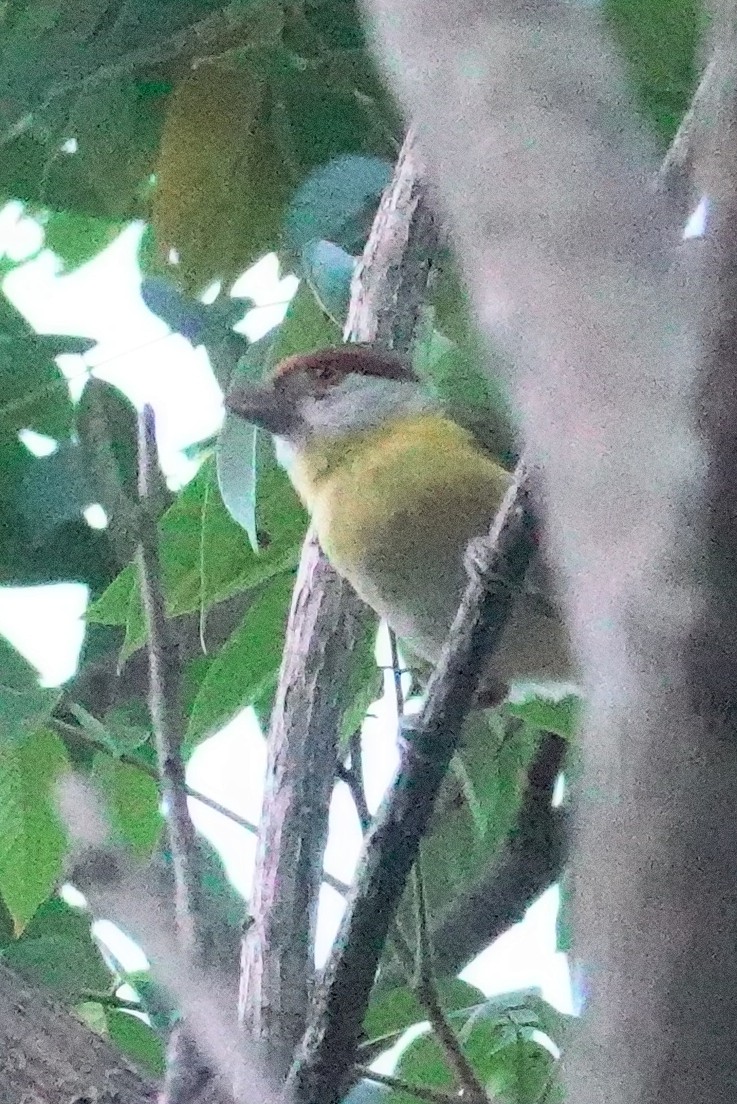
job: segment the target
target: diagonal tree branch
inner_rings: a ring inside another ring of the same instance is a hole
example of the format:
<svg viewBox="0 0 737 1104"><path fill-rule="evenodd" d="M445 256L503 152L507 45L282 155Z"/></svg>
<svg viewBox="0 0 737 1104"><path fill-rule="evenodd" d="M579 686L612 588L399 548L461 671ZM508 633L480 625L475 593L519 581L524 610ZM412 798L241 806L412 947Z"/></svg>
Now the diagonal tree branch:
<svg viewBox="0 0 737 1104"><path fill-rule="evenodd" d="M314 977L314 932L329 808L336 767L336 739L353 648L366 628L368 614L351 589L337 576L310 535L304 546L287 632L286 645L269 736L266 794L260 825L251 922L243 943L240 1014L252 1037L267 1042L278 1068L286 1073L305 1026ZM383 196L353 287L345 338L408 351L418 325L436 241L434 224L424 197L422 174L411 132L405 141L392 181Z"/></svg>
<svg viewBox="0 0 737 1104"><path fill-rule="evenodd" d="M353 1062L367 1005L386 937L433 809L434 802L462 733L463 723L475 695L483 663L499 639L517 587L521 585L535 550L527 474L521 465L489 534L489 562L474 570L439 663L431 679L423 708L411 732L411 748L369 832L351 897L316 1001L290 1084L297 1101L334 1104L343 1096Z"/></svg>

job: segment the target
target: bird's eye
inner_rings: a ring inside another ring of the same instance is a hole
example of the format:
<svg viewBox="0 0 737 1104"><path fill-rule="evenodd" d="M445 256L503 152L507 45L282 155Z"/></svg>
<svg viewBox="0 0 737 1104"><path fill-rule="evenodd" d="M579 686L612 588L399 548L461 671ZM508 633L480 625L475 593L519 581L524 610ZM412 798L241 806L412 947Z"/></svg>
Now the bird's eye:
<svg viewBox="0 0 737 1104"><path fill-rule="evenodd" d="M340 377L340 372L335 368L329 365L321 365L315 372L316 377L321 383L329 385L337 383Z"/></svg>

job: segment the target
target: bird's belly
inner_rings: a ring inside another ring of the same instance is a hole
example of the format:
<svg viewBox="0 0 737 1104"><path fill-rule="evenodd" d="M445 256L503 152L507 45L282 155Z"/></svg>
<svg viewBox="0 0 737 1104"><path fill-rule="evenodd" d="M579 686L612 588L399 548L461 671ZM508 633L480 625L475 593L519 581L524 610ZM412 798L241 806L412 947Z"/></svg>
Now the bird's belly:
<svg viewBox="0 0 737 1104"><path fill-rule="evenodd" d="M432 461L429 457L423 482L409 480L408 494L387 494L387 485L368 477L348 486L344 480L328 488L315 504L313 517L322 546L338 571L347 578L362 599L381 616L416 655L434 664L438 659L467 582L463 555L470 539L487 534L510 477L503 472L503 482L483 468L453 485L439 477L432 479ZM490 664L489 673L494 684L523 679L564 681L574 677L567 636L556 611L538 598L520 594Z"/></svg>
<svg viewBox="0 0 737 1104"><path fill-rule="evenodd" d="M496 510L488 487L450 496L440 487L429 487L427 493L386 511L386 501L375 501L369 488L354 501L344 494L325 511L331 524L320 526L319 510L315 516L319 536L329 558L361 596L420 657L435 663L460 601L466 580L463 562L464 549L471 538L486 533ZM355 501L360 502L360 510L355 510Z"/></svg>

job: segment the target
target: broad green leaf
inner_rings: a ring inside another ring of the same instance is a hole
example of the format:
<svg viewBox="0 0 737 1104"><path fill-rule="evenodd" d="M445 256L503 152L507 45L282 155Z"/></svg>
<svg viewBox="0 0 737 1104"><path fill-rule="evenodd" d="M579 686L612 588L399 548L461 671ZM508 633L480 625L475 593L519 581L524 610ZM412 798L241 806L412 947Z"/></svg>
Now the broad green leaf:
<svg viewBox="0 0 737 1104"><path fill-rule="evenodd" d="M105 625L125 625L128 618L131 596L136 586L137 570L135 564L130 564L123 569L97 600L89 605L84 618L90 622Z"/></svg>
<svg viewBox="0 0 737 1104"><path fill-rule="evenodd" d="M147 1024L139 1017L129 1012L117 1009L107 1009L106 1014L109 1036L123 1052L144 1072L159 1077L163 1075L166 1065L164 1044L152 1027Z"/></svg>
<svg viewBox="0 0 737 1104"><path fill-rule="evenodd" d="M43 222L45 238L44 245L55 253L61 262L65 273L72 272L94 258L117 238L123 228L123 223L72 212L52 212Z"/></svg>
<svg viewBox="0 0 737 1104"><path fill-rule="evenodd" d="M382 672L376 665L375 652L377 625L374 616L367 615L362 634L355 647L352 658L352 666L344 693L345 706L339 728L339 747L345 748L352 735L361 725L371 704L381 696L382 684Z"/></svg>
<svg viewBox="0 0 737 1104"><path fill-rule="evenodd" d="M0 749L5 746L18 744L49 717L59 700L60 690L43 688L39 684L38 672L4 638L0 636Z"/></svg>
<svg viewBox="0 0 737 1104"><path fill-rule="evenodd" d="M125 621L125 637L121 651L120 658L121 665L145 642L147 633L147 624L139 582L139 569L136 563L134 573L135 584L130 593Z"/></svg>
<svg viewBox="0 0 737 1104"><path fill-rule="evenodd" d="M298 258L307 243L321 239L333 242L349 251L362 247L365 239L365 226L377 208L381 195L391 178L391 162L372 156L344 155L314 170L299 188L290 203L286 221L287 245Z"/></svg>
<svg viewBox="0 0 737 1104"><path fill-rule="evenodd" d="M472 432L479 442L508 468L513 467L517 457L513 412L502 380L501 368L477 338L474 332L470 332L460 343L451 341L436 329L430 329L426 339L416 345L413 366L452 417Z"/></svg>
<svg viewBox="0 0 737 1104"><path fill-rule="evenodd" d="M107 1036L107 1023L104 1006L96 1001L83 1001L75 1005L74 1011L90 1029L98 1035Z"/></svg>
<svg viewBox="0 0 737 1104"><path fill-rule="evenodd" d="M640 104L650 123L654 124L664 150L673 137L696 86L698 61L696 55L699 32L704 20L704 7L695 0L607 0L603 6L606 22L629 66L629 75Z"/></svg>
<svg viewBox="0 0 737 1104"><path fill-rule="evenodd" d="M187 735L188 742L196 741L214 732L252 702L277 675L282 655L285 627L294 581L294 574L290 572L276 577L266 584L238 627L224 646L210 667L193 705Z"/></svg>
<svg viewBox="0 0 737 1104"><path fill-rule="evenodd" d="M324 73L291 71L283 71L278 93L283 99L286 115L289 120L290 153L304 170L314 169L350 152L362 152L365 130L366 113L348 88L327 87Z"/></svg>
<svg viewBox="0 0 737 1104"><path fill-rule="evenodd" d="M555 1060L547 1048L539 1042L531 1040L518 1040L497 1053L486 1074L486 1086L491 1094L517 1104L538 1104L543 1097L547 1103L563 1100L562 1088L557 1082Z"/></svg>
<svg viewBox="0 0 737 1104"><path fill-rule="evenodd" d="M427 899L431 915L438 915L447 905L448 900L469 888L487 867L491 858L513 827L521 799L527 771L539 743L539 732L531 726L509 721L487 711L469 715L464 730L464 740L440 796L430 831L423 842L423 867ZM401 910L411 931L411 899L409 894Z"/></svg>
<svg viewBox="0 0 737 1104"><path fill-rule="evenodd" d="M13 745L0 746L0 891L12 916L16 931L21 933L40 904L46 899L61 874L66 839L54 808L55 784L68 768L68 760L62 741L52 733L41 730L27 736Z"/></svg>
<svg viewBox="0 0 737 1104"><path fill-rule="evenodd" d="M65 524L82 518L83 510L98 499L97 489L93 480L87 456L77 442L69 440L61 443L55 452L48 456L34 459L28 468L22 486L22 498L25 533L34 546L53 540L57 530Z"/></svg>
<svg viewBox="0 0 737 1104"><path fill-rule="evenodd" d="M74 701L67 701L67 708L74 717L81 729L90 736L90 747L103 745L115 759L133 752L147 742L151 735L151 727L146 706L140 700L115 707L107 712L103 723Z"/></svg>
<svg viewBox="0 0 737 1104"><path fill-rule="evenodd" d="M497 994L487 998L472 1011L460 1029L461 1038L467 1039L481 1021L495 1029L504 1029L505 1037L510 1038L509 1029L515 1032L521 1029L539 1031L550 1039L559 1049L563 1048L576 1021L576 1017L562 1013L542 998L539 988L530 988L521 990Z"/></svg>
<svg viewBox="0 0 737 1104"><path fill-rule="evenodd" d="M56 116L49 126L60 146L71 139L77 144L74 152L62 153L49 158L44 194L47 205L56 209L81 212L80 197L86 191L90 200L85 211L109 221L126 221L144 210L142 198L147 180L154 168L164 111L165 97L142 96L138 82L128 77L95 84L75 97L73 109L69 110L69 101L62 102L55 113L53 103L47 116Z"/></svg>
<svg viewBox="0 0 737 1104"><path fill-rule="evenodd" d="M142 1010L148 1015L154 1028L158 1032L167 1033L177 1020L179 1016L166 990L155 981L148 970L125 973L122 980L134 989L140 1002Z"/></svg>
<svg viewBox="0 0 737 1104"><path fill-rule="evenodd" d="M323 311L341 330L347 318L351 292L351 283L357 260L340 247L329 241L320 240L307 243L302 251L302 269L305 278Z"/></svg>
<svg viewBox="0 0 737 1104"><path fill-rule="evenodd" d="M106 804L115 836L141 857L149 856L161 834L163 823L160 807L160 797L155 780L133 765L115 760L111 756L100 753L95 756L93 768L93 779L106 798Z"/></svg>
<svg viewBox="0 0 737 1104"><path fill-rule="evenodd" d="M341 343L342 336L340 329L323 311L309 286L302 282L288 308L284 319L276 332L272 356L275 364L293 354L310 352L326 346L335 346Z"/></svg>
<svg viewBox="0 0 737 1104"><path fill-rule="evenodd" d="M506 709L511 715L519 717L543 731L549 731L569 740L575 739L578 729L584 701L579 695L571 694L557 700L535 695L527 697L522 700L514 700L506 704Z"/></svg>
<svg viewBox="0 0 737 1104"><path fill-rule="evenodd" d="M160 546L168 611L171 616L198 611L203 614L215 604L243 590L248 590L296 565L306 525L304 513L286 477L271 457L265 457L258 476L257 524L262 551L253 553L243 530L229 515L217 488L214 460L207 460L195 477L183 490L160 524ZM88 621L127 626L123 656L129 655L144 643L146 631L135 568L128 566L86 613Z"/></svg>
<svg viewBox="0 0 737 1104"><path fill-rule="evenodd" d="M91 918L89 914L71 907L57 896L43 903L19 939L5 948L2 958L11 969L17 970L34 981L63 993L66 997L73 998L85 990L106 991L111 984L111 975L91 934Z"/></svg>
<svg viewBox="0 0 737 1104"><path fill-rule="evenodd" d="M127 397L115 386L92 376L85 385L76 409L76 428L87 463L91 469L95 500L100 503L112 518L118 510L116 495L122 492L132 504L137 498L137 479L138 419L136 409ZM104 478L98 478L98 473L105 464Z"/></svg>
<svg viewBox="0 0 737 1104"><path fill-rule="evenodd" d="M147 707L141 700L114 707L105 714L105 727L109 744L116 755L130 754L148 743L151 737L151 725Z"/></svg>
<svg viewBox="0 0 737 1104"><path fill-rule="evenodd" d="M503 1010L499 1016L485 1017L477 1014L478 1010L474 1009L464 1026L465 1013L451 1013L450 1018L460 1038L465 1055L493 1098L509 1104L537 1104L554 1074L555 1059L536 1034L540 1029L534 1012L515 1002L507 1016ZM396 1074L412 1084L443 1088L449 1087L455 1082L444 1053L434 1036L429 1032L412 1041L399 1058ZM410 1095L398 1092L392 1096L392 1104L409 1104Z"/></svg>
<svg viewBox="0 0 737 1104"><path fill-rule="evenodd" d="M446 1062L442 1049L431 1033L424 1033L412 1041L399 1057L395 1070L396 1076L413 1085L451 1091L455 1086L455 1079ZM418 1098L401 1091L394 1091L389 1099L391 1104L409 1104Z"/></svg>
<svg viewBox="0 0 737 1104"><path fill-rule="evenodd" d="M370 1002L363 1025L363 1032L368 1041L378 1040L401 1032L428 1019L427 1013L420 1003L414 991L406 985L378 993ZM438 980L437 991L443 1009L447 1012L463 1009L470 1009L484 1002L484 995L480 990L457 978Z"/></svg>
<svg viewBox="0 0 737 1104"><path fill-rule="evenodd" d="M84 338L58 335L38 335L4 296L0 295L0 432L7 435L24 428L29 428L58 440L68 437L73 427L74 412L66 380L53 359L62 353L83 353L93 346L94 342Z"/></svg>
<svg viewBox="0 0 737 1104"><path fill-rule="evenodd" d="M246 531L252 550L258 551L258 540L256 524L256 457L259 429L228 410L216 447L218 485L223 502L232 518Z"/></svg>

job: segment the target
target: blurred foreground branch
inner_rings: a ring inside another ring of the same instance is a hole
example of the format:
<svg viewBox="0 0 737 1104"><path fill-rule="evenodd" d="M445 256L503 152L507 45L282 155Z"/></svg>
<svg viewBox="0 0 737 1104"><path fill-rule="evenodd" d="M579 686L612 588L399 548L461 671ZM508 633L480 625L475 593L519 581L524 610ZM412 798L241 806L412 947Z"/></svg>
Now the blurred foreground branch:
<svg viewBox="0 0 737 1104"><path fill-rule="evenodd" d="M656 169L653 145L643 133L595 9L557 2L506 0L489 7L465 0L450 7L423 0L365 0L389 75L416 125L484 330L504 340L514 365L512 383L530 456L543 457L548 540L556 560L588 701L583 736L585 760L572 865L575 881L574 942L588 1000L580 1034L566 1062L570 1104L686 1104L730 1101L737 1072L737 1025L728 1010L737 1002L737 961L734 954L737 871L737 829L732 796L737 785L737 743L734 738L735 598L734 400L735 34L733 6L725 3L715 38L729 65L717 109L704 120L706 158L714 170L708 192L719 213L709 227L701 288L689 287L675 246L681 230L679 209L666 192L649 187ZM702 337L708 366L709 400L697 375ZM697 396L707 411L697 436ZM705 294L710 298L704 325L699 321Z"/></svg>

